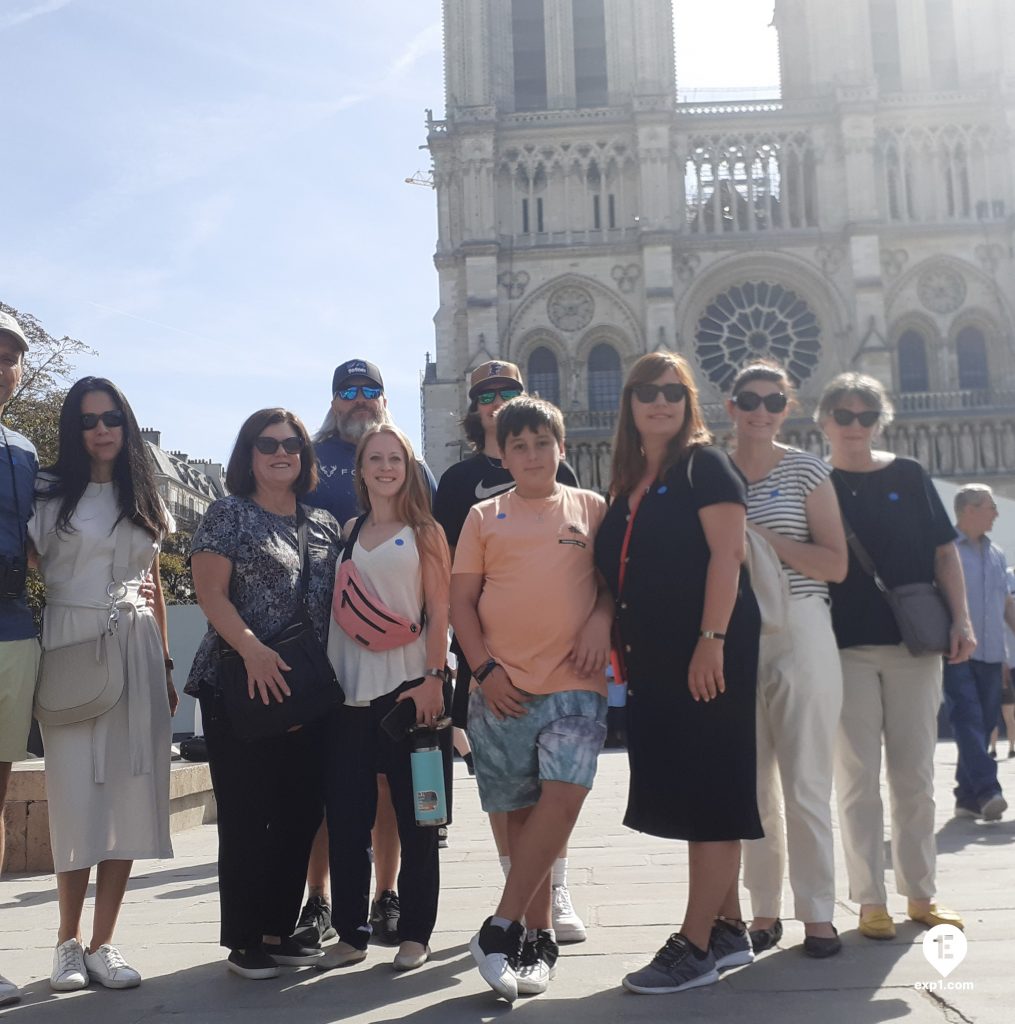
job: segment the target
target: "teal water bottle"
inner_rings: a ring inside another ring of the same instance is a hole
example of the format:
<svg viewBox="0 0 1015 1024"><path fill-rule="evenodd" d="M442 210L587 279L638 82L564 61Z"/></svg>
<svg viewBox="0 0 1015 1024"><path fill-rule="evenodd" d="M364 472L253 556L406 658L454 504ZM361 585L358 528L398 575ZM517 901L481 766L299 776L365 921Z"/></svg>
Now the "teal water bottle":
<svg viewBox="0 0 1015 1024"><path fill-rule="evenodd" d="M438 730L450 726L451 718L442 718L432 727L414 727L410 733L412 745L411 765L415 818L418 826L427 827L444 825L447 821L447 803L444 780L443 756L438 740Z"/></svg>

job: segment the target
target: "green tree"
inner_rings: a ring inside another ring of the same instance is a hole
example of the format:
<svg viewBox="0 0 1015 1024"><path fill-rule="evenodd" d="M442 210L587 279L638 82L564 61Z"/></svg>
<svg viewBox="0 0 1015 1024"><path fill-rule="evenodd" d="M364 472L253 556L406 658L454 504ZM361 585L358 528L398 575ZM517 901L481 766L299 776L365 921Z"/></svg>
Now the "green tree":
<svg viewBox="0 0 1015 1024"><path fill-rule="evenodd" d="M41 465L49 465L55 460L57 452L59 413L67 391L76 374L76 360L83 355L96 355L95 350L83 342L69 337L55 338L47 332L33 315L24 313L0 301L0 309L16 318L21 326L29 345L20 386L4 408L4 422L28 437L36 445Z"/></svg>
<svg viewBox="0 0 1015 1024"><path fill-rule="evenodd" d="M160 574L166 605L196 603L196 599L189 562L191 535L184 531L179 531L165 538L159 558Z"/></svg>

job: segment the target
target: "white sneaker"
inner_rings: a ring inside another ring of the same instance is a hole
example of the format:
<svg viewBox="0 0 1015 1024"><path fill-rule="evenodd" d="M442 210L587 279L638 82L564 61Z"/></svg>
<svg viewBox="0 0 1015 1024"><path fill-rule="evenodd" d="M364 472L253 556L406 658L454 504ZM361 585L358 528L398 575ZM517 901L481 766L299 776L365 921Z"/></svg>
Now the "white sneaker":
<svg viewBox="0 0 1015 1024"><path fill-rule="evenodd" d="M429 959L431 952L430 947L410 940L401 943L400 947L393 960L393 968L397 971L408 971L416 969L424 965Z"/></svg>
<svg viewBox="0 0 1015 1024"><path fill-rule="evenodd" d="M53 991L70 991L82 989L88 986L89 978L84 958L84 951L76 938L71 938L56 946L54 952L50 986Z"/></svg>
<svg viewBox="0 0 1015 1024"><path fill-rule="evenodd" d="M538 930L535 939L525 941L517 971L517 988L520 995L540 994L546 991L550 982L555 976L559 949L550 932L545 930Z"/></svg>
<svg viewBox="0 0 1015 1024"><path fill-rule="evenodd" d="M117 948L109 944L104 944L93 952L85 952L84 961L90 979L98 982L105 987L115 989L123 989L139 986L142 980L139 972L127 964Z"/></svg>
<svg viewBox="0 0 1015 1024"><path fill-rule="evenodd" d="M21 995L18 986L8 980L5 976L0 975L0 1006L10 1005L20 1001Z"/></svg>
<svg viewBox="0 0 1015 1024"><path fill-rule="evenodd" d="M569 892L566 884L552 886L552 926L558 943L577 943L585 941L587 936L584 923L575 911L572 905Z"/></svg>

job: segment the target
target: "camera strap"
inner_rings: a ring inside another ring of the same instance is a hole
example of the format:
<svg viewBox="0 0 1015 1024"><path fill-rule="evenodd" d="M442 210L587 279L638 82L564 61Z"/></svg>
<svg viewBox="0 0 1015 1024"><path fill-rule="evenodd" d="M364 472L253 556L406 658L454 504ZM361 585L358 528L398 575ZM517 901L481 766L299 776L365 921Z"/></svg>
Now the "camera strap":
<svg viewBox="0 0 1015 1024"><path fill-rule="evenodd" d="M27 547L27 538L21 516L13 455L13 450L10 445L7 435L2 423L0 423L0 436L2 436L7 455L7 458L11 480L15 514L23 554Z"/></svg>

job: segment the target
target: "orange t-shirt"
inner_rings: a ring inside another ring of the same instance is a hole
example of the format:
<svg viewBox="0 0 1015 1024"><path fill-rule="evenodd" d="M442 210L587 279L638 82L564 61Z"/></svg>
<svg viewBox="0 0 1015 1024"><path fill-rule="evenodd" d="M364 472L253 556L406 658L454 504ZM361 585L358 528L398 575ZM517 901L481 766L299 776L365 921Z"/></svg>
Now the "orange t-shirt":
<svg viewBox="0 0 1015 1024"><path fill-rule="evenodd" d="M525 499L511 490L470 508L457 545L453 569L454 574L478 574L484 578L477 611L490 655L503 666L515 686L533 695L571 690L584 690L606 694L605 676L599 673L584 679L571 668L568 658L577 636L595 606L598 591L594 563L594 538L607 510L605 500L593 492L561 485L555 495L545 499Z"/></svg>

